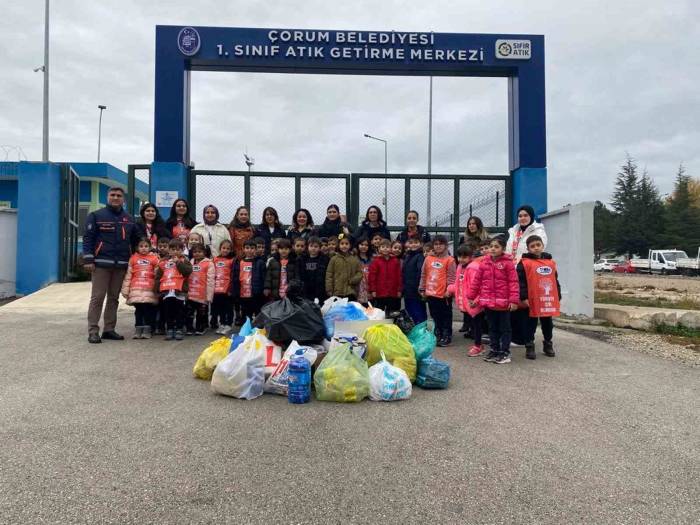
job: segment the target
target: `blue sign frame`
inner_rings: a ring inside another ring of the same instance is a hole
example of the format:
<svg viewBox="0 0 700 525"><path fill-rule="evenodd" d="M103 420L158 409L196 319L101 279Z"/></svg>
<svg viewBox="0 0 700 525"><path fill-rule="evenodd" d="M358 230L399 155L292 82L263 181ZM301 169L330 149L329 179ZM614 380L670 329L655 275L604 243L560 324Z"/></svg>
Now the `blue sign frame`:
<svg viewBox="0 0 700 525"><path fill-rule="evenodd" d="M509 167L512 179L514 210L523 203L531 204L538 214L546 212L547 205L544 38L540 35L432 33L385 31L362 31L156 26L154 157L151 190L174 190L187 195L185 170L190 161L190 77L192 71L219 71L288 73L429 76L508 77L509 143Z"/></svg>

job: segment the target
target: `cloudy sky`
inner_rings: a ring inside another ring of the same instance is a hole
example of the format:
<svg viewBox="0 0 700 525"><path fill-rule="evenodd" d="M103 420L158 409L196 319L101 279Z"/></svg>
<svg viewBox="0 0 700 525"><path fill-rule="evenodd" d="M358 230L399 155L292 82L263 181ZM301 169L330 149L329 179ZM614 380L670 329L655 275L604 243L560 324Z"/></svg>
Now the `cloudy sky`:
<svg viewBox="0 0 700 525"><path fill-rule="evenodd" d="M692 175L700 176L700 52L700 3L692 1L504 1L398 1L272 0L253 2L107 0L96 2L64 0L51 2L51 160L93 161L96 157L98 104L108 105L103 122L102 159L124 169L130 163L152 162L155 24L258 27L544 34L546 39L549 209L571 202L608 198L619 166L629 152L655 180L662 193L670 192L677 167L681 161ZM383 146L362 137L365 132L389 139L389 171L397 173L425 173L427 162L428 78L242 74L198 72L193 75L192 158L199 169L245 169L242 153L247 148L259 171L376 172L383 171ZM507 85L505 79L436 78L434 86L434 128L433 173L507 174ZM43 61L43 0L5 0L0 19L0 59L2 86L0 101L0 144L20 146L30 160L41 158L42 77L31 70Z"/></svg>

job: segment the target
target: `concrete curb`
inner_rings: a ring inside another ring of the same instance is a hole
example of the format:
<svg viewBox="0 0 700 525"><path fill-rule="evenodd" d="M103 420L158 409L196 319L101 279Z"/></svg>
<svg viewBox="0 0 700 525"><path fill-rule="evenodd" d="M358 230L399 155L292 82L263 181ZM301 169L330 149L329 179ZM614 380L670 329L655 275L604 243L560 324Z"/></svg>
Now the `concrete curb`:
<svg viewBox="0 0 700 525"><path fill-rule="evenodd" d="M594 306L595 318L604 320L616 327L643 330L650 330L659 325L664 324L670 326L681 326L693 329L700 329L700 311L692 310L668 309L605 304L596 303Z"/></svg>

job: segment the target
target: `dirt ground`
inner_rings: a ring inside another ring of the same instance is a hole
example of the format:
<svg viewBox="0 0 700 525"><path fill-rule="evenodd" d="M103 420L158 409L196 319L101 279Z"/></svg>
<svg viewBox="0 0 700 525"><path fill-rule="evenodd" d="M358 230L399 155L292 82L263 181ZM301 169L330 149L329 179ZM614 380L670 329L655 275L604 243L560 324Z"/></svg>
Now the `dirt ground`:
<svg viewBox="0 0 700 525"><path fill-rule="evenodd" d="M603 273L595 275L595 289L599 291L650 299L659 299L676 302L683 301L700 301L700 278L695 278L679 276L665 276L638 274Z"/></svg>

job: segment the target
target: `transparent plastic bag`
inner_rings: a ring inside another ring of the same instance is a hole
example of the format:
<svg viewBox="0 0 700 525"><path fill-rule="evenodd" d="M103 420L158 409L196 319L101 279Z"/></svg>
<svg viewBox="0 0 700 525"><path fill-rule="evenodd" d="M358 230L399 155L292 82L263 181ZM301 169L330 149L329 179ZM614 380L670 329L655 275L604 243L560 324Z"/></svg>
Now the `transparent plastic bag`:
<svg viewBox="0 0 700 525"><path fill-rule="evenodd" d="M324 316L324 320L326 332L326 338L330 339L334 336L335 324L336 321L352 321L367 320L367 317L364 311L364 308L355 306L357 303L347 303L345 304L335 304Z"/></svg>
<svg viewBox="0 0 700 525"><path fill-rule="evenodd" d="M319 366L314 376L314 382L317 399L323 401L348 402L358 402L369 395L369 376L367 363L360 358L351 350L350 345L340 345L332 348Z"/></svg>
<svg viewBox="0 0 700 525"><path fill-rule="evenodd" d="M193 368L193 375L198 378L204 380L211 380L214 369L222 359L223 360L229 354L229 350L231 346L231 341L228 337L223 337L212 342L199 356Z"/></svg>
<svg viewBox="0 0 700 525"><path fill-rule="evenodd" d="M311 365L315 363L318 356L318 350L309 346L301 346L295 341L292 342L284 353L281 360L276 368L264 384L264 392L287 396L288 392L288 370L290 359L299 349L303 350L303 357L308 360Z"/></svg>
<svg viewBox="0 0 700 525"><path fill-rule="evenodd" d="M348 304L348 298L341 298L333 296L325 300L321 308L321 312L324 317L332 307L336 305L342 306Z"/></svg>
<svg viewBox="0 0 700 525"><path fill-rule="evenodd" d="M369 365L373 365L381 360L381 352L383 351L388 361L392 364L404 370L408 375L411 381L415 380L416 374L416 364L415 353L413 347L405 335L397 325L387 324L379 324L370 327L366 330L363 337L367 343L368 350L366 358Z"/></svg>
<svg viewBox="0 0 700 525"><path fill-rule="evenodd" d="M392 365L386 360L382 351L382 360L369 368L370 399L376 401L393 401L411 398L412 390L411 382L406 372L400 368Z"/></svg>
<svg viewBox="0 0 700 525"><path fill-rule="evenodd" d="M365 310L365 314L369 320L383 320L386 318L386 314L384 310L379 309L372 306L371 301L368 306Z"/></svg>
<svg viewBox="0 0 700 525"><path fill-rule="evenodd" d="M413 328L407 336L415 351L416 360L420 361L431 356L435 348L437 340L433 332L428 326L428 322L424 321Z"/></svg>
<svg viewBox="0 0 700 525"><path fill-rule="evenodd" d="M262 395L265 378L265 371L267 348L271 342L259 331L246 337L243 343L220 362L214 371L211 384L212 390L220 394L233 397L247 399L253 399Z"/></svg>
<svg viewBox="0 0 700 525"><path fill-rule="evenodd" d="M445 389L448 385L450 377L450 365L446 362L440 361L432 357L430 357L419 362L418 367L418 373L416 383L419 386L426 389Z"/></svg>

